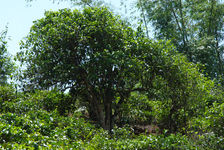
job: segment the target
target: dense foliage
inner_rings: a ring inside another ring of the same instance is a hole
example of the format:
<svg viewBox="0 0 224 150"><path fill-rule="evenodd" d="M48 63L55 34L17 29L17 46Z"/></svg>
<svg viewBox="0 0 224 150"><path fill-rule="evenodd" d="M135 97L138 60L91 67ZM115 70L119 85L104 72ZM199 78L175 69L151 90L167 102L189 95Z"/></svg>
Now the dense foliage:
<svg viewBox="0 0 224 150"><path fill-rule="evenodd" d="M64 9L57 11L47 11L43 18L35 21L27 36L21 43L21 50L16 57L24 65L22 72L18 74L20 80L13 85L5 84L7 78L13 70L13 66L9 58L6 54L6 32L2 33L0 40L2 55L2 80L4 84L0 85L0 149L121 149L127 150L146 149L160 150L187 149L211 149L218 150L224 149L223 125L224 105L222 78L222 37L221 10L222 6L219 2L200 0L201 3L190 1L150 1L138 0L138 6L141 10L145 24L150 20L156 30L156 41L148 39L140 25L135 32L126 21L124 21L104 7L92 7L103 1L81 0L70 0L85 6L82 11L76 10ZM203 20L191 12L195 9L199 11L207 9L211 11L199 13L204 16ZM205 65L204 73L201 64ZM215 25L210 23L216 21Z"/></svg>
<svg viewBox="0 0 224 150"><path fill-rule="evenodd" d="M129 102L132 94L136 92L140 95L146 95L149 101L158 101L161 103L163 114L157 123L164 129L168 129L172 133L177 131L184 130L187 126L190 118L195 116L206 101L208 95L214 86L214 83L203 76L199 71L196 65L188 62L186 58L177 52L175 47L168 42L154 42L144 37L143 33L140 29L136 32L129 27L105 8L85 8L82 12L65 9L58 12L46 12L45 17L35 22L31 29L30 33L27 37L25 42L21 45L24 49L18 56L20 61L26 64L27 68L24 73L24 78L29 80L33 88L41 88L41 89L58 87L62 90L69 88L71 94L75 99L79 99L87 107L92 120L97 121L104 129L111 130L117 117L123 119L119 115L121 105Z"/></svg>
<svg viewBox="0 0 224 150"><path fill-rule="evenodd" d="M63 94L57 91L36 91L35 93L31 94L16 93L12 88L1 86L0 93L2 95L8 96L8 99L0 99L1 106L0 115L0 148L3 149L75 149L121 149L129 150L140 149L154 149L152 150L169 149L223 149L223 136L218 136L212 133L199 135L195 134L191 136L182 135L178 133L176 134L160 134L156 135L152 134L149 135L145 134L135 135L131 126L126 126L121 128L116 126L110 134L106 131L90 122L84 119L85 114L77 108L73 108L72 111L65 107L64 109L73 112L71 115L64 113L60 115L58 107L60 106L60 101L62 101L70 99L67 94ZM52 104L50 109L48 108L49 104Z"/></svg>

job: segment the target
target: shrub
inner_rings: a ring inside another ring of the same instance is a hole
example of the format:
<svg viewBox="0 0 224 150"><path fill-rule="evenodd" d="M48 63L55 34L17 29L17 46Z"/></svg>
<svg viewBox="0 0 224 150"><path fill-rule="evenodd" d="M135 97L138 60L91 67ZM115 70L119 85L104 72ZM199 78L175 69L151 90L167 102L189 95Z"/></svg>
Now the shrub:
<svg viewBox="0 0 224 150"><path fill-rule="evenodd" d="M0 101L2 102L7 101L11 101L15 99L16 97L15 90L10 86L0 86Z"/></svg>

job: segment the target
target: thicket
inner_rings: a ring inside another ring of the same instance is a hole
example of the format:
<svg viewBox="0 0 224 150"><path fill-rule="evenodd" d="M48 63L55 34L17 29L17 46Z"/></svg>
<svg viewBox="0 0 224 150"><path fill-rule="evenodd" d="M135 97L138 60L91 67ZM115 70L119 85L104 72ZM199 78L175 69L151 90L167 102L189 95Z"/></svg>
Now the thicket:
<svg viewBox="0 0 224 150"><path fill-rule="evenodd" d="M0 126L1 133L0 134L0 149L67 149L71 148L76 149L134 149L153 149L157 150L162 149L223 149L223 139L222 134L216 134L217 128L209 128L208 132L207 126L203 128L206 132L182 135L181 133L169 134L165 131L159 134L147 134L143 133L139 135L135 134L131 126L127 124L122 127L115 126L111 133L101 128L94 123L85 119L86 115L84 111L78 108L68 109L65 105L64 110L71 111L72 115L67 113L61 114L59 107L64 107L60 105L61 101L66 100L68 95L57 91L37 91L34 93L25 94L21 93L16 94L13 88L5 86L6 87L1 86L0 94L9 97L5 99L1 97ZM209 115L206 117L214 117L221 120L222 116L221 115L213 114L213 116ZM200 130L192 129L191 131L196 132ZM49 104L51 104L51 108L49 108ZM217 125L221 124L217 121ZM63 98L60 96L64 94ZM211 110L216 108L214 106Z"/></svg>

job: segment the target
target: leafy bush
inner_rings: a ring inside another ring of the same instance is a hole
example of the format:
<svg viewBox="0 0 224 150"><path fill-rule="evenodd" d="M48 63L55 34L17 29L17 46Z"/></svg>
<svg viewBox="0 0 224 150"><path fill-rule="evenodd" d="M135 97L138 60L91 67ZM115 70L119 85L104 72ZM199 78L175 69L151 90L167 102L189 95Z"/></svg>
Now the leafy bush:
<svg viewBox="0 0 224 150"><path fill-rule="evenodd" d="M150 124L154 121L155 121L153 112L153 102L149 100L147 96L138 92L133 92L130 97L128 103L125 103L121 106L119 114L119 119L115 120L117 121L117 124Z"/></svg>
<svg viewBox="0 0 224 150"><path fill-rule="evenodd" d="M48 111L52 111L56 109L61 113L59 114L64 114L69 111L75 108L73 99L67 94L65 94L56 90L48 91L38 90L40 91L36 91L34 94L30 94L28 98L30 101L37 102L35 103L39 106L37 107L44 109Z"/></svg>
<svg viewBox="0 0 224 150"><path fill-rule="evenodd" d="M11 101L15 99L16 98L16 94L15 93L14 88L13 88L10 86L0 86L0 101L2 102L7 101Z"/></svg>
<svg viewBox="0 0 224 150"><path fill-rule="evenodd" d="M33 111L42 109L46 110L50 112L51 111L57 110L61 115L68 115L68 113L74 111L76 107L75 105L75 101L74 100L70 95L59 92L55 90L51 91L43 91L39 90L41 91L36 91L33 93L28 93L24 95L19 96L16 98L14 93L11 92L13 91L8 91L12 93L10 93L4 97L5 100L7 96L7 101L2 101L1 106L1 111L4 112L10 112L19 114L23 113L27 113L29 111ZM10 98L9 98L11 95L11 101Z"/></svg>
<svg viewBox="0 0 224 150"><path fill-rule="evenodd" d="M223 104L213 103L213 106L209 108L207 108L204 114L204 115L201 116L193 119L191 123L191 126L192 130L196 131L200 131L200 133L208 133L213 132L218 136L223 136L224 134L224 127L223 129L224 123L224 119L223 121L224 113L224 102Z"/></svg>
<svg viewBox="0 0 224 150"><path fill-rule="evenodd" d="M0 132L1 130L0 137L0 144L11 142L15 142L20 143L27 142L28 139L27 138L28 134L23 130L19 127L17 127L7 123L1 123L0 126Z"/></svg>

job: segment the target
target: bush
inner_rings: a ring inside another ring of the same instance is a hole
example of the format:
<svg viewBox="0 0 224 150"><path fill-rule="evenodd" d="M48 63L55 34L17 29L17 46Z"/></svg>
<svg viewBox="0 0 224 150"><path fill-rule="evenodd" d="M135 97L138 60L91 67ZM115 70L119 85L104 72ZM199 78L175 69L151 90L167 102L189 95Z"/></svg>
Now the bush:
<svg viewBox="0 0 224 150"><path fill-rule="evenodd" d="M50 91L42 91L40 90L33 93L20 94L17 98L13 92L14 91L9 88L2 88L4 92L4 95L2 99L0 97L1 103L1 111L4 112L10 112L19 114L23 113L27 113L29 111L39 110L42 109L46 110L50 112L51 111L57 110L61 115L68 115L68 113L74 111L76 107L75 106L75 101L69 94L65 94L57 91L56 90ZM0 89L1 91L1 86Z"/></svg>
<svg viewBox="0 0 224 150"><path fill-rule="evenodd" d="M182 149L223 149L223 137L212 134L203 134L194 139L191 139L185 135L181 135L180 133L170 134L165 133L156 135L134 135L132 128L126 126L122 128L116 127L113 129L111 134L101 128L97 128L82 118L78 118L79 114L75 114L71 117L60 116L57 111L53 111L49 112L45 110L42 109L38 110L31 110L26 113L19 114L13 113L4 113L0 115L0 148L3 149L40 149L103 149L107 150L112 149L132 150L139 149L165 150Z"/></svg>
<svg viewBox="0 0 224 150"><path fill-rule="evenodd" d="M117 121L116 123L120 125L123 124L132 124L130 125L139 124L151 124L154 120L155 122L155 117L153 113L153 102L149 100L147 96L138 92L133 92L131 95L130 99L129 97L128 103L125 103L121 106L119 114L119 119L115 120Z"/></svg>
<svg viewBox="0 0 224 150"><path fill-rule="evenodd" d="M224 134L224 119L223 121L224 115L224 103L222 104L213 103L213 106L209 108L208 107L203 115L197 118L194 118L191 123L191 129L195 131L200 131L201 135L203 133L208 133L213 132L218 136L223 136Z"/></svg>
<svg viewBox="0 0 224 150"><path fill-rule="evenodd" d="M11 101L15 99L16 97L15 91L14 88L13 88L10 86L0 86L0 101L2 102L7 101Z"/></svg>

